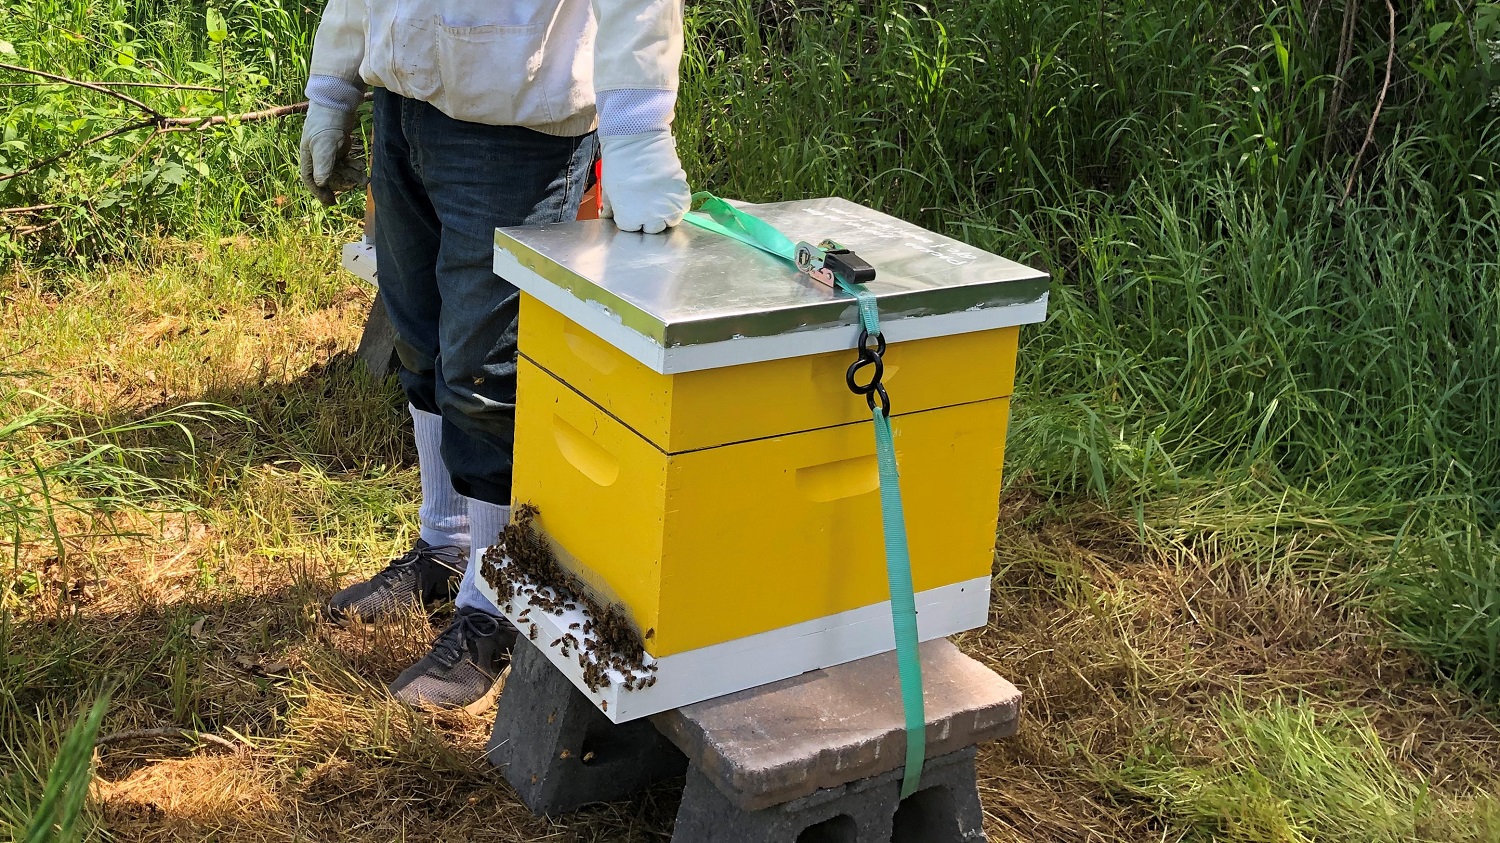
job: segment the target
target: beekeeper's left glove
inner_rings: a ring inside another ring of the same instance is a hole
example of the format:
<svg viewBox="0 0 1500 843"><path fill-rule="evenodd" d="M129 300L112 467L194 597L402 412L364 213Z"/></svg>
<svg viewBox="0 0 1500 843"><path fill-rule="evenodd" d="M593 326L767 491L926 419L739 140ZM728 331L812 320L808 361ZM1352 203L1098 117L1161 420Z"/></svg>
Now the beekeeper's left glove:
<svg viewBox="0 0 1500 843"><path fill-rule="evenodd" d="M302 182L324 205L332 205L338 193L364 186L366 179L363 157L354 144L353 133L357 112L311 103L307 112L300 144L300 170Z"/></svg>
<svg viewBox="0 0 1500 843"><path fill-rule="evenodd" d="M601 134L603 204L600 216L613 219L620 230L657 234L681 222L689 207L691 195L670 128L664 127L633 134L619 135Z"/></svg>

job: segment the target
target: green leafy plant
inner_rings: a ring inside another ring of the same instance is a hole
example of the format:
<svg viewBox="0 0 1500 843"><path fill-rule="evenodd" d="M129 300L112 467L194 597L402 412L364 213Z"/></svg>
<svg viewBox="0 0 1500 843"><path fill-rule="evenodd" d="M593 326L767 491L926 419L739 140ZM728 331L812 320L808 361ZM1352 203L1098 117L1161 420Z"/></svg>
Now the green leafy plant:
<svg viewBox="0 0 1500 843"><path fill-rule="evenodd" d="M0 3L0 38L10 49L0 60L0 217L14 224L0 227L0 264L27 251L56 256L132 253L141 241L124 233L154 228L221 228L279 219L292 210L322 218L323 212L304 203L283 122L297 115L316 12L282 0L237 0L222 8L135 8L94 0L76 3L5 1Z"/></svg>

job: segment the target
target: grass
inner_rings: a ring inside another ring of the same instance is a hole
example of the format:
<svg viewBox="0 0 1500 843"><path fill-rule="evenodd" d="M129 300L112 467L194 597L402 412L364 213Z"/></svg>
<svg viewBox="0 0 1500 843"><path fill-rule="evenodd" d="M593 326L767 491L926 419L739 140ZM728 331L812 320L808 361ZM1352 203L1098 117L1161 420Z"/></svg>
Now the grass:
<svg viewBox="0 0 1500 843"><path fill-rule="evenodd" d="M1378 579L1383 588L1384 607L1407 646L1424 655L1450 679L1462 686L1479 689L1493 698L1500 697L1500 587L1500 556L1494 552L1493 539L1487 539L1479 529L1471 525L1439 533L1422 534L1402 548L1399 562L1379 572Z"/></svg>
<svg viewBox="0 0 1500 843"><path fill-rule="evenodd" d="M34 811L16 812L17 805L13 802L0 815L11 814L7 824L18 827L25 823L24 843L46 843L50 841L70 841L77 838L77 827L92 779L93 745L108 708L109 699L107 694L95 701L88 712L68 733L46 778L42 794Z"/></svg>
<svg viewBox="0 0 1500 843"><path fill-rule="evenodd" d="M63 531L70 565L60 567L45 529L25 542L19 570L37 572L40 587L18 589L12 576L0 650L0 785L13 827L40 803L43 781L84 701L113 688L105 735L172 724L230 739L236 750L169 737L104 745L81 828L98 839L314 839L663 840L678 798L669 785L632 800L553 820L532 819L481 755L489 724L483 717L415 713L385 699L381 687L422 650L436 630L425 617L349 631L321 622L316 607L331 590L403 549L414 527L417 478L394 384L372 382L349 362L370 293L337 269L331 256L338 241L290 232L258 240L149 243L149 257L96 275L12 272L0 286L8 302L2 355L29 372L25 388L72 404L74 416L104 428L190 402L237 406L245 417L207 416L187 422L199 458L151 469L173 479L175 498L134 496L139 508L105 507L117 530ZM1329 777L1354 777L1409 814L1427 840L1481 840L1499 789L1500 729L1486 704L1434 679L1422 659L1390 637L1370 601L1387 592L1351 572L1361 559L1384 558L1390 546L1363 532L1364 513L1283 494L1268 480L1184 482L1135 512L1092 497L1058 497L1022 469L1012 480L1002 520L991 625L960 637L960 646L1026 690L1026 725L1020 737L982 750L982 796L991 840L1289 839L1226 835L1225 827L1324 829L1356 809L1279 772L1289 751L1331 753ZM273 275L300 257L290 293L273 310L256 268ZM163 426L121 442L123 448L165 448L184 441L183 431ZM1252 786L1271 789L1235 810L1223 800ZM114 366L99 366L98 344L109 342ZM168 315L189 327L163 331Z"/></svg>
<svg viewBox="0 0 1500 843"><path fill-rule="evenodd" d="M996 750L986 806L1000 821L991 839L1121 840L1490 839L1474 831L1473 822L1492 804L1496 730L1485 709L1457 693L1435 691L1420 662L1388 643L1378 623L1290 565L1257 563L1219 542L1200 544L1193 553L1164 553L1135 542L1133 526L1103 512L1060 520L1052 506L1035 499L1011 504L1002 548L1013 561L998 573L996 605L990 630L962 641L1008 675L1024 677L1029 732ZM1419 791L1429 800L1419 818L1427 837L1376 837L1371 817L1385 807L1338 799L1341 778L1357 781L1392 805Z"/></svg>
<svg viewBox="0 0 1500 843"><path fill-rule="evenodd" d="M0 510L10 531L12 567L17 568L24 546L40 535L49 539L57 561L66 563L70 540L87 538L89 534L65 535L63 525L77 521L84 530L117 531L107 518L117 511L156 508L186 512L194 506L182 497L183 485L170 477L149 472L152 467L193 460L196 456L188 423L215 417L231 419L238 415L225 408L209 406L183 406L95 430L81 429L97 421L69 411L54 400L29 390L0 391L0 411L12 416L0 433ZM121 445L125 441L158 433L166 428L181 434L186 443L169 450L157 447ZM25 578L26 588L36 588L35 576Z"/></svg>
<svg viewBox="0 0 1500 843"><path fill-rule="evenodd" d="M1025 730L980 755L986 829L993 840L1500 840L1500 538L1500 395L1493 370L1500 353L1500 4L1462 0L1399 4L1390 87L1384 87L1390 25L1384 4L1356 0L961 3L939 9L890 0L797 4L696 0L677 126L694 184L751 201L840 194L1053 272L1050 320L1026 332L1014 405L991 623L959 644L1027 691ZM552 822L530 818L479 756L487 725L476 717L415 714L384 701L379 690L434 634L425 618L351 632L320 623L315 607L336 584L367 572L410 540L417 486L398 393L348 364L369 294L335 267L357 199L328 212L307 201L294 181L295 118L150 139L132 133L24 177L0 181L0 207L55 206L7 215L0 236L0 492L11 558L0 583L0 821L20 830L42 802L45 777L86 701L112 689L106 734L172 723L231 739L237 750L173 739L109 744L101 750L84 832L120 838L663 840L676 805L670 788ZM0 0L0 59L84 78L198 85L216 90L132 89L165 114L212 115L296 99L315 10L264 0L224 3L225 36L215 41L202 4ZM130 106L92 93L4 74L0 175L129 119Z"/></svg>
<svg viewBox="0 0 1500 843"><path fill-rule="evenodd" d="M1255 490L1255 497L1208 494L1198 506L1210 519L1232 524L1246 504L1335 511L1354 542L1331 572L1358 572L1400 585L1386 617L1447 676L1493 694L1495 563L1500 557L1500 446L1490 433L1500 416L1493 361L1500 355L1500 204L1493 186L1500 175L1500 4L1437 2L1402 7L1393 46L1381 3L1224 3L1178 0L1108 4L965 3L942 9L888 2L783 7L719 0L696 4L684 92L687 146L695 172L722 193L763 200L834 193L862 201L995 251L1048 267L1055 276L1048 323L1022 347L1010 460L1050 495L1099 499L1124 514L1158 507L1202 486ZM1464 561L1434 576L1434 552L1452 536L1464 536ZM1259 553L1277 554L1277 532L1233 531ZM1392 46L1391 86L1383 83Z"/></svg>
<svg viewBox="0 0 1500 843"><path fill-rule="evenodd" d="M6 347L0 352L30 371L28 389L75 399L74 413L105 426L186 401L234 404L250 419L205 416L191 424L200 459L162 468L176 479L183 506L159 508L143 493L139 509L107 509L119 530L62 531L70 564L61 566L44 531L24 542L18 571L36 573L39 586L22 585L13 566L0 575L0 587L10 600L0 638L0 790L16 807L3 818L17 829L40 804L42 781L80 700L108 685L116 692L102 731L111 734L171 724L214 733L242 746L238 752L169 738L103 746L85 825L123 839L167 839L215 832L229 839L438 837L471 831L476 839L549 840L569 828L578 840L653 839L639 827L642 812L660 829L672 815L647 803L612 808L558 824L530 817L480 758L489 722L464 714L431 717L387 700L383 685L424 650L435 631L425 616L358 631L324 624L316 609L336 583L366 573L410 542L418 486L400 399L392 383L374 383L348 363L371 294L327 261L297 270L298 292L271 312L251 268L299 261L310 250L331 252L336 241L297 237L268 243L237 241L204 247L182 241L153 244L151 259L94 277L7 275ZM112 326L113 366L99 366L98 338L68 325ZM168 448L184 436L179 429L145 430L130 448ZM187 329L162 331L162 319L189 311L200 314Z"/></svg>
<svg viewBox="0 0 1500 843"><path fill-rule="evenodd" d="M1488 840L1498 834L1494 799L1447 801L1429 791L1425 782L1408 777L1393 761L1377 730L1358 712L1347 710L1322 715L1311 705L1274 698L1260 710L1251 711L1234 704L1226 705L1217 716L1225 738L1202 757L1188 760L1159 749L1150 757L1134 758L1114 774L1122 792L1157 805L1187 830L1186 839L1249 841L1407 841L1461 838Z"/></svg>

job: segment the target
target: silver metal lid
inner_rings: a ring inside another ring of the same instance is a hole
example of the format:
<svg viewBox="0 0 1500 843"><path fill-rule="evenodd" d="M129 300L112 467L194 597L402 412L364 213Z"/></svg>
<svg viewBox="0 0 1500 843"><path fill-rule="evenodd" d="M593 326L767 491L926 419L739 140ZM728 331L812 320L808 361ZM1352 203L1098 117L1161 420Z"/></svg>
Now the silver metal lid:
<svg viewBox="0 0 1500 843"><path fill-rule="evenodd" d="M620 232L609 220L504 228L496 230L495 273L658 371L672 373L852 348L857 337L857 309L851 297L818 283L777 258L729 238L684 223L662 236ZM867 288L877 296L883 331L892 342L1037 322L1046 317L1047 274L853 203L835 198L741 206L796 241L836 240L875 266L878 276Z"/></svg>

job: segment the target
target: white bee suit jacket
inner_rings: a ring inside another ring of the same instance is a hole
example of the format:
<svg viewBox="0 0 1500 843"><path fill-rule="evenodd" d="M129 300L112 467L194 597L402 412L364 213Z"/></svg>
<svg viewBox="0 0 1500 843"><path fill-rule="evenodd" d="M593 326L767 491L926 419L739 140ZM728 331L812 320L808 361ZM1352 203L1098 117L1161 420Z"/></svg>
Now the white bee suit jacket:
<svg viewBox="0 0 1500 843"><path fill-rule="evenodd" d="M429 103L454 119L493 125L519 125L553 135L574 136L587 133L597 126L595 100L621 91L620 101L651 100L650 109L669 122L683 49L683 0L329 0L315 37L311 76L384 87L400 95Z"/></svg>

